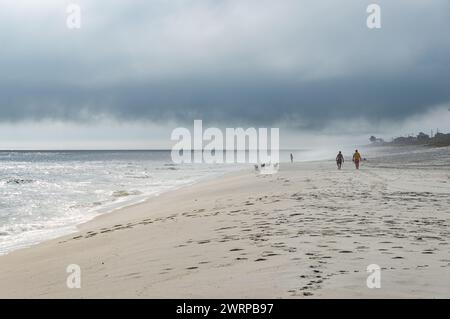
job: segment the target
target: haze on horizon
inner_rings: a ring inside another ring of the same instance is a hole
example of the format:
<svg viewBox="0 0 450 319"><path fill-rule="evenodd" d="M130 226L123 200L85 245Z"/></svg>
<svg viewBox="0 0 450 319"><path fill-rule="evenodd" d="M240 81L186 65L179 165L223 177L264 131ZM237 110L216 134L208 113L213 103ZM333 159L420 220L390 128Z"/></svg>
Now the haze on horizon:
<svg viewBox="0 0 450 319"><path fill-rule="evenodd" d="M0 6L0 149L29 148L59 149L166 148L171 146L170 133L177 126L191 127L194 119L202 119L206 125L220 127L279 127L282 148L300 148L325 143L363 143L372 134L385 138L431 130L450 131L450 19L450 2L445 0L422 1L418 0L376 1L381 6L382 29L373 30L366 28L367 6L375 1L347 0L287 0L283 1L257 0L164 0L106 1L81 0L63 1L3 0ZM68 29L66 8L71 3L80 4L82 25L81 29Z"/></svg>

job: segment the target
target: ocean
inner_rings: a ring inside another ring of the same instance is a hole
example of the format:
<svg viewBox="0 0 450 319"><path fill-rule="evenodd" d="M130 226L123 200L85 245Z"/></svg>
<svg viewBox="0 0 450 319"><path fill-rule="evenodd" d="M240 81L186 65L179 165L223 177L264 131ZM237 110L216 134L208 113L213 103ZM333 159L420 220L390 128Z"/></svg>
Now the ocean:
<svg viewBox="0 0 450 319"><path fill-rule="evenodd" d="M128 205L134 204L167 191L234 170L239 169L240 165L214 164L174 164L171 159L170 151L0 151L0 255L50 239L76 231L76 226L97 216Z"/></svg>

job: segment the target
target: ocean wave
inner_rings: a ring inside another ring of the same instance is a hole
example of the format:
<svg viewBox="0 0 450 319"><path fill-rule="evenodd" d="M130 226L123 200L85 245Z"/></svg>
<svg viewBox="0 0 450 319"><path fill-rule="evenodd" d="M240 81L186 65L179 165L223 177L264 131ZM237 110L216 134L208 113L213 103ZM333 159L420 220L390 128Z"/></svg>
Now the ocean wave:
<svg viewBox="0 0 450 319"><path fill-rule="evenodd" d="M171 171L179 170L179 169L173 166L167 166L165 167L159 167L154 169L159 170L173 170Z"/></svg>
<svg viewBox="0 0 450 319"><path fill-rule="evenodd" d="M34 223L30 224L18 223L17 224L13 224L3 227L1 228L3 228L0 232L1 234L2 232L3 236L20 233L26 232L30 231L41 230L45 228L45 225L41 224Z"/></svg>
<svg viewBox="0 0 450 319"><path fill-rule="evenodd" d="M112 194L113 197L125 197L135 195L142 195L142 192L141 192L137 190L130 191L122 190L117 190L119 191L114 191Z"/></svg>
<svg viewBox="0 0 450 319"><path fill-rule="evenodd" d="M147 179L151 178L151 176L147 174L125 174L126 177L136 179Z"/></svg>
<svg viewBox="0 0 450 319"><path fill-rule="evenodd" d="M12 158L0 158L0 255L19 248L29 246L42 241L75 231L77 225L95 217L144 200L149 197L190 183L196 180L231 169L224 166L216 166L211 169L202 169L192 166L185 166L161 160L158 153L147 152L143 154L132 152L82 152L53 153L44 154L16 152Z"/></svg>
<svg viewBox="0 0 450 319"><path fill-rule="evenodd" d="M104 204L105 203L99 202L91 202L89 203L85 203L77 204L69 206L70 209L77 209L92 208L100 206Z"/></svg>
<svg viewBox="0 0 450 319"><path fill-rule="evenodd" d="M20 185L21 184L29 184L35 182L35 180L30 179L12 178L7 180L6 179L6 184Z"/></svg>

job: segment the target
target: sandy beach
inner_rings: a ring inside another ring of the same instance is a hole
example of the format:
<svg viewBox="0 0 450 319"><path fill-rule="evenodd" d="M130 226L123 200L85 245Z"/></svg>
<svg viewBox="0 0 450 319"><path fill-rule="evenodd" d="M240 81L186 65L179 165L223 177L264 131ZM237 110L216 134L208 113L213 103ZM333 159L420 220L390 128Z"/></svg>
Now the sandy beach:
<svg viewBox="0 0 450 319"><path fill-rule="evenodd" d="M80 226L78 233L53 240L0 257L0 298L303 298L450 298L450 172L448 166L425 168L386 166L367 162L357 172L350 163L345 163L343 171L338 171L332 161L283 164L279 172L273 175L259 175L249 169L162 194L143 203L104 215ZM381 288L369 289L366 284L367 267L370 263L381 266ZM69 289L66 284L68 274L66 269L71 263L81 266L81 289Z"/></svg>

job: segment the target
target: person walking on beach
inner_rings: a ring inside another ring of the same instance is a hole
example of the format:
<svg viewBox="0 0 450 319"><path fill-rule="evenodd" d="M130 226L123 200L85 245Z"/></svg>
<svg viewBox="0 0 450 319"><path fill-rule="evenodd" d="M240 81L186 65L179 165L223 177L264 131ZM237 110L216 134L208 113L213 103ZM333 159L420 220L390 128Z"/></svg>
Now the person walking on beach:
<svg viewBox="0 0 450 319"><path fill-rule="evenodd" d="M293 155L291 152L290 155L291 163L293 163Z"/></svg>
<svg viewBox="0 0 450 319"><path fill-rule="evenodd" d="M359 169L359 165L361 160L361 156L359 152L357 151L359 150L355 150L355 153L353 155L353 161L355 165L356 169Z"/></svg>
<svg viewBox="0 0 450 319"><path fill-rule="evenodd" d="M344 161L344 158L342 153L341 152L340 150L336 158L336 161L338 169L340 170Z"/></svg>

